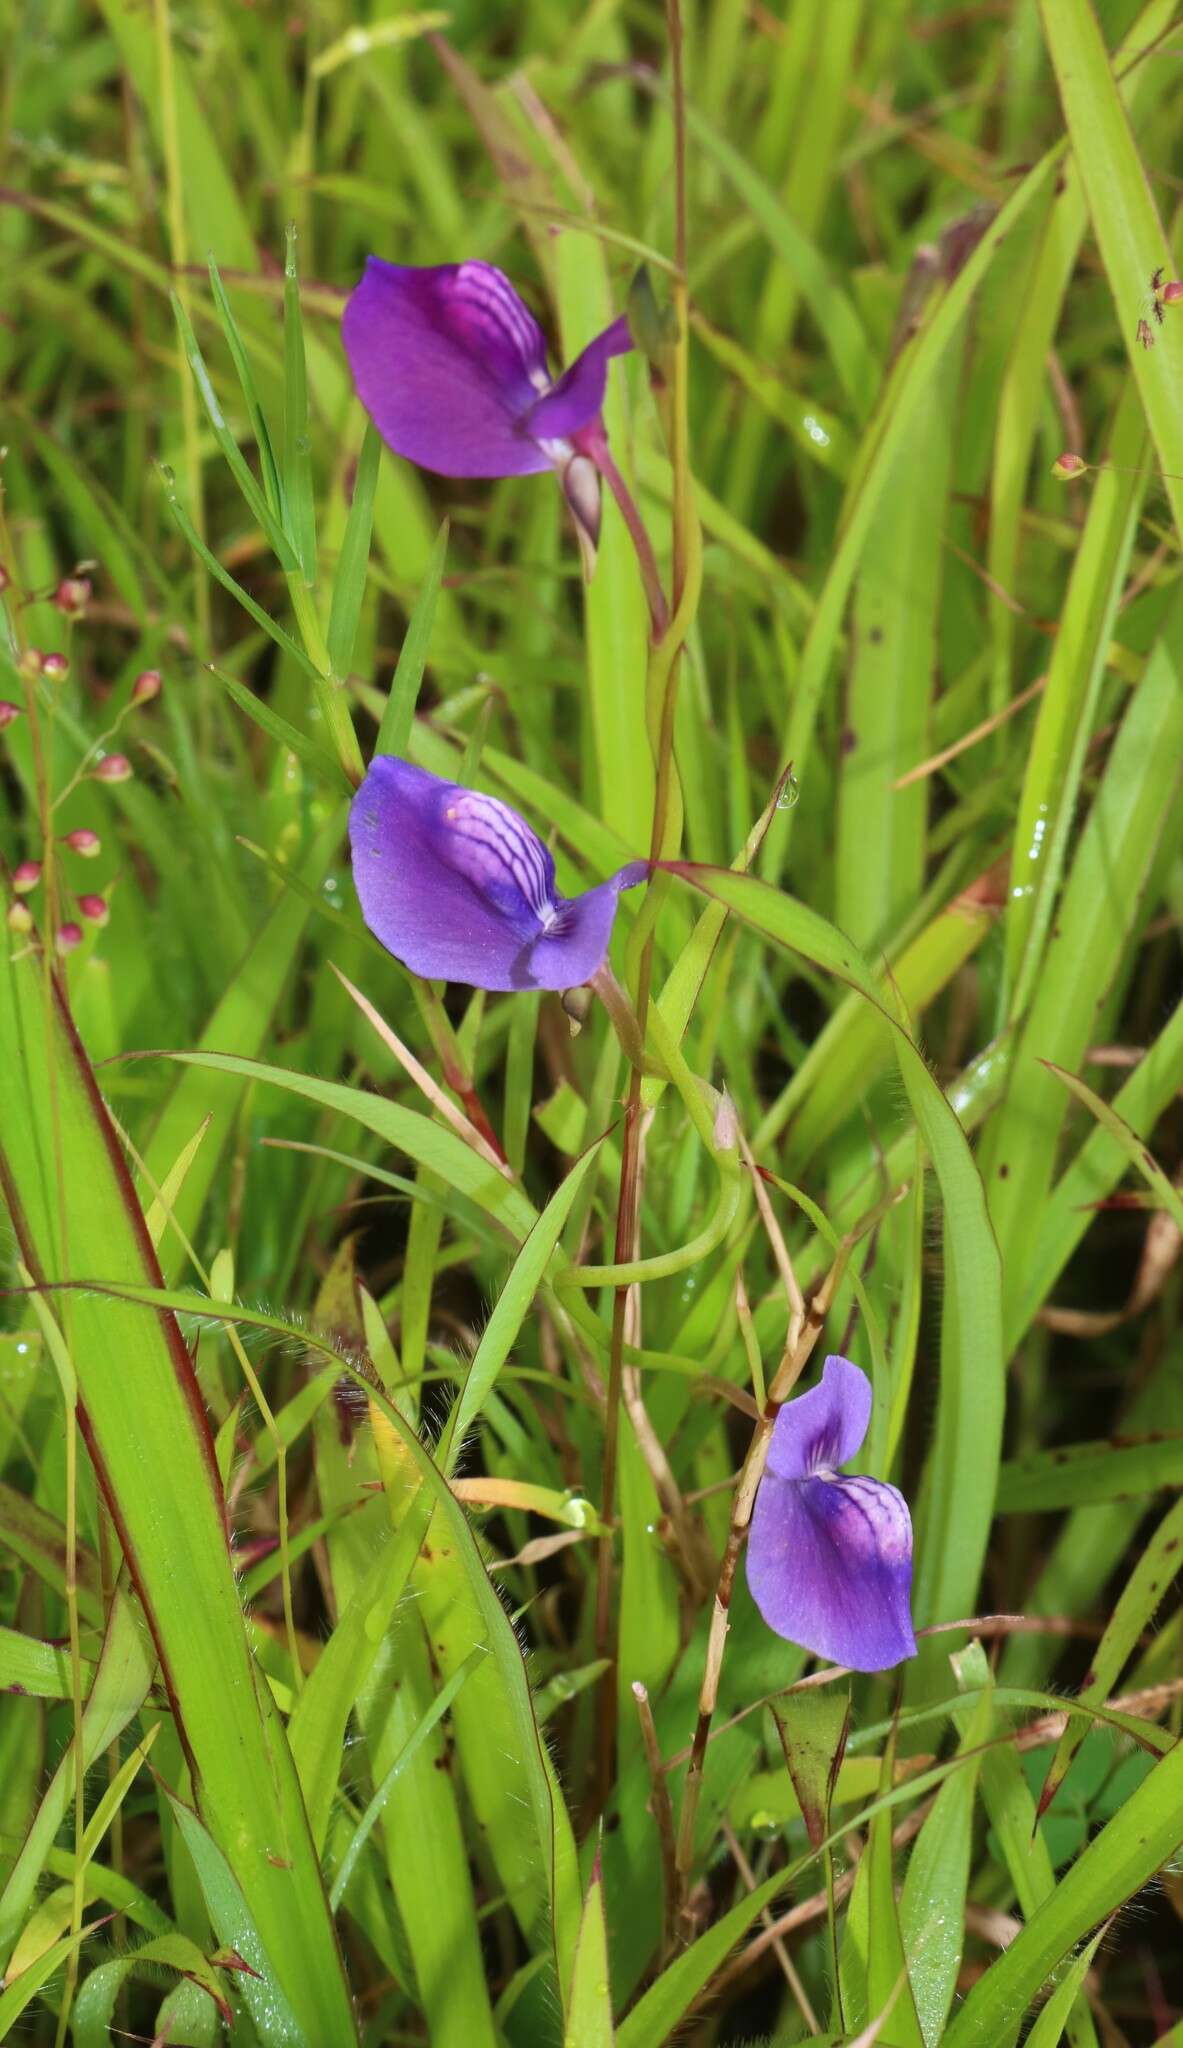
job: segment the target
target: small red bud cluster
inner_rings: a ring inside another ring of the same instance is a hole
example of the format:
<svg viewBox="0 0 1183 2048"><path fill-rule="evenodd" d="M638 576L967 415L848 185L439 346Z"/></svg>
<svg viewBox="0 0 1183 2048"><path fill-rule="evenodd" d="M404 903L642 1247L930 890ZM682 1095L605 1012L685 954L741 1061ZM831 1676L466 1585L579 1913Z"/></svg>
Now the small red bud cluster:
<svg viewBox="0 0 1183 2048"><path fill-rule="evenodd" d="M88 920L101 927L109 921L109 907L105 898L96 892L79 895L77 900L79 909Z"/></svg>
<svg viewBox="0 0 1183 2048"><path fill-rule="evenodd" d="M137 676L133 684L131 695L131 701L136 704L143 704L153 701L160 693L163 684L160 672L154 669L146 669Z"/></svg>
<svg viewBox="0 0 1183 2048"><path fill-rule="evenodd" d="M84 935L82 928L77 922L69 921L58 927L55 940L57 951L63 956L73 951L82 943Z"/></svg>
<svg viewBox="0 0 1183 2048"><path fill-rule="evenodd" d="M88 828L77 828L63 837L63 844L82 857L87 859L97 857L101 850L101 840L95 832Z"/></svg>
<svg viewBox="0 0 1183 2048"><path fill-rule="evenodd" d="M41 657L41 674L46 681L55 684L63 682L69 671L69 663L65 655L58 652L50 652Z"/></svg>
<svg viewBox="0 0 1183 2048"><path fill-rule="evenodd" d="M104 756L98 761L90 772L93 779L110 784L122 783L132 778L133 772L131 764L126 756L120 753L111 753Z"/></svg>
<svg viewBox="0 0 1183 2048"><path fill-rule="evenodd" d="M74 574L61 579L52 600L57 609L67 617L73 619L81 618L85 613L93 593L92 584L86 576Z"/></svg>
<svg viewBox="0 0 1183 2048"><path fill-rule="evenodd" d="M16 704L8 700L0 700L0 731L4 730L20 716L21 708Z"/></svg>
<svg viewBox="0 0 1183 2048"><path fill-rule="evenodd" d="M20 895L29 894L40 882L42 870L40 861L27 860L19 863L12 873L12 885L14 892Z"/></svg>

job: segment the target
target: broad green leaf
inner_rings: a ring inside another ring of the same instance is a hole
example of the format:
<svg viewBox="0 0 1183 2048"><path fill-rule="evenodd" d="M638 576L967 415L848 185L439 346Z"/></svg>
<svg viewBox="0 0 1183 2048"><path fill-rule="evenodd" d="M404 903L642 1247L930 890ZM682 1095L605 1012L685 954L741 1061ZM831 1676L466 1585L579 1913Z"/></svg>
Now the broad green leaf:
<svg viewBox="0 0 1183 2048"><path fill-rule="evenodd" d="M598 1856L585 1897L566 2012L564 2048L612 2048L614 2038L606 1931L603 1904L603 1882Z"/></svg>
<svg viewBox="0 0 1183 2048"><path fill-rule="evenodd" d="M137 1950L93 1970L81 1986L72 2012L72 2036L77 2048L107 2048L117 2000L131 1973L140 1968L156 1971L163 1967L174 1970L200 1988L209 2000L212 2012L219 2013L229 2027L233 2017L221 1978L199 1948L182 1934L170 1934L150 1939Z"/></svg>
<svg viewBox="0 0 1183 2048"><path fill-rule="evenodd" d="M987 1740L990 1729L990 1704L988 1695L980 1701L960 1746L967 1764L951 1773L937 1794L931 1810L911 1850L899 1901L900 1932L918 2017L926 2048L939 2048L954 1999L965 1936L965 1904L970 1875L978 1769L974 1752Z"/></svg>
<svg viewBox="0 0 1183 2048"><path fill-rule="evenodd" d="M850 1726L850 1696L836 1690L789 1692L770 1702L792 1784L811 1844L817 1848L830 1832L830 1813Z"/></svg>

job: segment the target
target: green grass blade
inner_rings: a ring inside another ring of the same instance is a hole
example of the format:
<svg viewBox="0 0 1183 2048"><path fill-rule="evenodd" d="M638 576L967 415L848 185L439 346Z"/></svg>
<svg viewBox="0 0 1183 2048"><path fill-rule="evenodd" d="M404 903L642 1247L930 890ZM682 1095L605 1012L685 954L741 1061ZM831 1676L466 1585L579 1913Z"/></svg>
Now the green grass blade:
<svg viewBox="0 0 1183 2048"><path fill-rule="evenodd" d="M439 592L447 553L449 530L446 520L438 533L407 627L391 687L381 717L375 752L402 757L407 753L416 706L429 651Z"/></svg>
<svg viewBox="0 0 1183 2048"><path fill-rule="evenodd" d="M1155 1530L1121 1592L1081 1686L1080 1699L1083 1705L1099 1704L1110 1696L1134 1648L1153 1618L1179 1568L1177 1554L1183 1546L1183 1501L1173 1506ZM1047 1811L1084 1740L1085 1726L1070 1724L1061 1737L1048 1770L1039 1803L1040 1814Z"/></svg>
<svg viewBox="0 0 1183 2048"><path fill-rule="evenodd" d="M1030 1219L1040 1214L1052 1181L1056 1145L1066 1111L1062 1087L1046 1070L1048 1060L1071 1070L1080 1065L1125 949L1142 913L1142 897L1160 837L1173 818L1183 755L1183 657L1179 629L1183 614L1176 603L1143 678L1125 713L1074 860L1058 915L1054 957L1041 977L1016 1054L1004 1113L993 1122L983 1154L983 1168L1003 1260L1008 1300L1022 1288L1030 1252Z"/></svg>
<svg viewBox="0 0 1183 2048"><path fill-rule="evenodd" d="M596 1143L584 1153L558 1187L526 1238L499 1295L476 1352L441 1443L441 1458L445 1471L452 1471L467 1433L479 1415L519 1335L573 1207L590 1173L598 1166L600 1146Z"/></svg>
<svg viewBox="0 0 1183 2048"><path fill-rule="evenodd" d="M1161 470L1177 533L1183 537L1183 376L1179 375L1183 340L1175 330L1166 329L1160 346L1143 346L1138 325L1153 273L1172 263L1171 251L1090 0L1040 0L1041 14L1070 140L1114 303L1119 332L1126 347ZM1158 339L1148 321L1151 343Z"/></svg>
<svg viewBox="0 0 1183 2048"><path fill-rule="evenodd" d="M974 1987L946 2033L944 2048L993 2048L1017 2026L1030 2003L1054 1971L1083 1939L1154 1878L1183 1842L1183 1745L1176 1744L1159 1762L1065 1872L1005 1952L993 1962Z"/></svg>
<svg viewBox="0 0 1183 2048"><path fill-rule="evenodd" d="M174 293L172 299L173 311L187 361L199 391L217 443L232 472L249 510L260 526L282 567L287 571L295 569L297 558L282 522L253 476L226 421L204 358L180 298Z"/></svg>
<svg viewBox="0 0 1183 2048"><path fill-rule="evenodd" d="M284 281L284 350L285 376L283 477L285 502L294 551L308 589L315 587L317 566L315 504L312 477L307 378L302 314L297 263L297 230L290 222L286 230Z"/></svg>
<svg viewBox="0 0 1183 2048"><path fill-rule="evenodd" d="M377 1657L426 1532L431 1504L422 1488L392 1536L376 1556L370 1572L340 1616L314 1668L305 1683L288 1722L288 1740L301 1784L317 1854L323 1853L349 1716L367 1681L372 1664Z"/></svg>
<svg viewBox="0 0 1183 2048"><path fill-rule="evenodd" d="M353 2025L340 1959L282 1731L275 1726L264 1686L257 1688L226 1540L221 1486L188 1352L173 1319L80 1292L71 1294L67 1334L76 1369L86 1446L118 1530L192 1761L203 1811L230 1854L274 1955L281 1984L307 2033L348 2041ZM0 1057L27 1077L24 1090L7 1092L0 1116L0 1176L26 1264L42 1287L66 1278L62 1228L68 1228L69 1267L152 1286L160 1276L127 1170L91 1071L56 987L47 1013L43 980L32 962L14 963L0 961Z"/></svg>
<svg viewBox="0 0 1183 2048"><path fill-rule="evenodd" d="M374 497L382 450L381 439L372 422L367 420L360 450L354 470L350 506L334 579L326 643L334 673L345 676L350 668L366 586L372 529Z"/></svg>
<svg viewBox="0 0 1183 2048"><path fill-rule="evenodd" d="M1183 1487L1183 1435L1174 1435L1133 1444L1123 1440L1070 1444L1004 1463L1000 1471L997 1507L998 1514L1044 1512L1091 1506L1107 1501L1132 1501L1172 1487Z"/></svg>
<svg viewBox="0 0 1183 2048"><path fill-rule="evenodd" d="M585 1898L574 1962L572 1982L566 2011L565 2042L571 2048L612 2048L614 2037L601 1869L597 1856Z"/></svg>

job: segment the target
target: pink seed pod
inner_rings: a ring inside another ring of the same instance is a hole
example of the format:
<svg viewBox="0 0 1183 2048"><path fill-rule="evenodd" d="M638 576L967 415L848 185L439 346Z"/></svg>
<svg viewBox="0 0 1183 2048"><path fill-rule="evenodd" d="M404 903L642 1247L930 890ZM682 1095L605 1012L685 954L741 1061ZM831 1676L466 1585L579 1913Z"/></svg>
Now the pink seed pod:
<svg viewBox="0 0 1183 2048"><path fill-rule="evenodd" d="M91 771L92 778L109 784L122 783L132 778L133 772L130 762L125 755L118 753L110 753L99 760Z"/></svg>
<svg viewBox="0 0 1183 2048"><path fill-rule="evenodd" d="M162 683L160 672L154 669L146 669L137 676L132 688L131 699L133 703L140 704L151 702L160 694Z"/></svg>
<svg viewBox="0 0 1183 2048"><path fill-rule="evenodd" d="M91 581L83 576L67 576L59 582L52 601L62 613L71 618L78 618L83 615L93 593Z"/></svg>
<svg viewBox="0 0 1183 2048"><path fill-rule="evenodd" d="M1 564L0 567L0 596L8 589L11 580L7 571Z"/></svg>
<svg viewBox="0 0 1183 2048"><path fill-rule="evenodd" d="M6 922L8 930L16 934L26 934L33 929L33 917L26 903L16 899L7 910Z"/></svg>
<svg viewBox="0 0 1183 2048"><path fill-rule="evenodd" d="M44 655L41 662L41 673L46 680L52 683L60 683L64 681L69 672L69 663L67 658L59 652L51 652Z"/></svg>
<svg viewBox="0 0 1183 2048"><path fill-rule="evenodd" d="M1059 478L1067 478L1084 473L1089 466L1079 454L1068 451L1060 455L1052 467L1052 474Z"/></svg>
<svg viewBox="0 0 1183 2048"><path fill-rule="evenodd" d="M101 850L101 841L99 835L89 828L78 828L63 836L62 843L72 851L84 858L88 859L97 857Z"/></svg>
<svg viewBox="0 0 1183 2048"><path fill-rule="evenodd" d="M41 879L42 869L40 861L27 860L18 864L13 872L12 887L17 894L26 894L36 888Z"/></svg>
<svg viewBox="0 0 1183 2048"><path fill-rule="evenodd" d="M92 893L78 896L78 906L83 915L91 922L101 926L107 924L109 917L109 907L105 898L101 895Z"/></svg>
<svg viewBox="0 0 1183 2048"><path fill-rule="evenodd" d="M82 943L84 935L81 925L71 921L60 925L56 935L56 948L60 954L65 955L73 951Z"/></svg>
<svg viewBox="0 0 1183 2048"><path fill-rule="evenodd" d="M1161 289L1161 303L1166 306L1183 301L1183 280L1171 280Z"/></svg>
<svg viewBox="0 0 1183 2048"><path fill-rule="evenodd" d="M4 730L16 720L21 714L21 708L16 704L8 700L0 700L0 731Z"/></svg>

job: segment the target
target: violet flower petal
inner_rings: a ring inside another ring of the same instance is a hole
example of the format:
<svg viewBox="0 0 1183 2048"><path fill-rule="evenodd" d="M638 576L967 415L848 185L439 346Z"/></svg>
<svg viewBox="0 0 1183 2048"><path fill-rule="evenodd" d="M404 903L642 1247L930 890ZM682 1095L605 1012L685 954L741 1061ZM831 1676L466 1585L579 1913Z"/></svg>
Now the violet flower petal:
<svg viewBox="0 0 1183 2048"><path fill-rule="evenodd" d="M785 1480L801 1479L821 1467L836 1468L854 1457L863 1443L870 1420L873 1393L868 1378L857 1366L837 1354L826 1357L821 1382L808 1392L786 1402L778 1411L766 1469Z"/></svg>
<svg viewBox="0 0 1183 2048"><path fill-rule="evenodd" d="M884 1669L916 1653L910 1612L912 1533L909 1511L901 1494L888 1483L863 1476L843 1476L835 1469L858 1452L870 1421L872 1390L866 1375L844 1357L828 1356L820 1385L781 1407L774 1428L767 1466L755 1500L746 1561L748 1583L757 1606L770 1628L814 1653L866 1672Z"/></svg>
<svg viewBox="0 0 1183 2048"><path fill-rule="evenodd" d="M861 1477L810 1478L787 1482L767 1473L758 1490L746 1559L748 1583L758 1609L771 1629L815 1654L863 1672L885 1670L917 1652L910 1614L912 1540L910 1516L902 1495L888 1483Z"/></svg>
<svg viewBox="0 0 1183 2048"><path fill-rule="evenodd" d="M550 389L533 403L523 422L524 427L537 440L569 439L597 417L603 405L609 358L630 351L634 345L626 316L621 316L589 344Z"/></svg>
<svg viewBox="0 0 1183 2048"><path fill-rule="evenodd" d="M497 991L573 987L593 975L606 957L619 891L643 879L649 863L635 862L598 887L568 901L555 888L552 855L524 819L500 800L446 780L392 756L375 756L349 814L354 879L366 924L383 945L415 973Z"/></svg>
<svg viewBox="0 0 1183 2048"><path fill-rule="evenodd" d="M438 474L470 478L530 473L550 468L550 458L519 422L550 385L543 333L501 270L479 261L422 268L394 265L372 256L343 313L343 341L359 396L382 436L395 452Z"/></svg>
<svg viewBox="0 0 1183 2048"><path fill-rule="evenodd" d="M620 892L645 880L650 864L643 860L626 865L609 880L571 900L566 901L551 929L536 941L532 951L530 965L536 986L553 989L576 987L589 980L606 958Z"/></svg>

